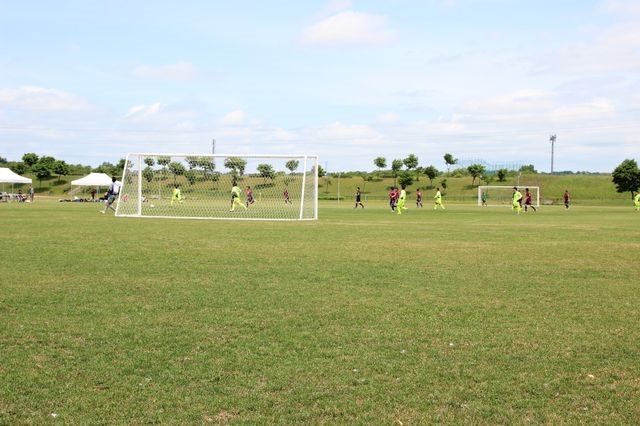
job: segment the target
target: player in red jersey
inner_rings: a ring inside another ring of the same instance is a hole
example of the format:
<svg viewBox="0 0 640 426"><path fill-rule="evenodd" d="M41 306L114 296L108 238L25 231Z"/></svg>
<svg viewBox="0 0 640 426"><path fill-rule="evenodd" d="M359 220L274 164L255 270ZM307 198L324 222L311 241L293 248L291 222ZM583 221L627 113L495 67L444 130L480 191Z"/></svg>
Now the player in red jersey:
<svg viewBox="0 0 640 426"><path fill-rule="evenodd" d="M283 195L285 204L292 204L292 202L290 199L289 191L286 187L283 192Z"/></svg>
<svg viewBox="0 0 640 426"><path fill-rule="evenodd" d="M525 200L524 204L525 212L529 211L528 210L528 207L530 207L535 211L537 211L536 207L532 205L532 196L529 190L529 188L526 188L525 191Z"/></svg>

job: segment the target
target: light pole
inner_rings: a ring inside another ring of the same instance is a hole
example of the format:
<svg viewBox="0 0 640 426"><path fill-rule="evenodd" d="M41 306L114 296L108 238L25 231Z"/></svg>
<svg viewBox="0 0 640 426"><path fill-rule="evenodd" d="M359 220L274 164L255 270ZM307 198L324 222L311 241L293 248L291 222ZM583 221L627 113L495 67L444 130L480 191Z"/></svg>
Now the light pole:
<svg viewBox="0 0 640 426"><path fill-rule="evenodd" d="M551 167L550 171L552 175L553 174L554 154L554 145L556 140L556 136L555 134L550 136L551 148Z"/></svg>
<svg viewBox="0 0 640 426"><path fill-rule="evenodd" d="M215 143L216 143L215 139L212 139L212 154L215 154Z"/></svg>

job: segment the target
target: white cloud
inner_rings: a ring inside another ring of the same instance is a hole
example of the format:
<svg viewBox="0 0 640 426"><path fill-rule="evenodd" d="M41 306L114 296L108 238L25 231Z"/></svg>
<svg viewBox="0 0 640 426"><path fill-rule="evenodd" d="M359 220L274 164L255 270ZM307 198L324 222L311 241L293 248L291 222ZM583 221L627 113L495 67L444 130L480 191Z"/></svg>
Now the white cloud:
<svg viewBox="0 0 640 426"><path fill-rule="evenodd" d="M198 75L198 70L193 64L186 62L178 62L178 63L160 66L142 65L135 67L132 71L133 75L140 78L162 80L167 80L184 81L196 79Z"/></svg>
<svg viewBox="0 0 640 426"><path fill-rule="evenodd" d="M538 90L526 89L507 94L480 100L476 100L465 102L462 107L462 112L465 113L479 115L512 115L516 113L537 113L548 110L553 107L553 94L549 92Z"/></svg>
<svg viewBox="0 0 640 426"><path fill-rule="evenodd" d="M72 111L76 112L81 111L89 111L94 109L90 104L75 95L56 89L45 88L34 86L27 86L17 89L0 89L0 104L2 106L34 111L67 112Z"/></svg>
<svg viewBox="0 0 640 426"><path fill-rule="evenodd" d="M389 124L397 122L399 119L398 115L395 113L391 112L391 113L382 114L378 116L376 120L378 123L385 124Z"/></svg>
<svg viewBox="0 0 640 426"><path fill-rule="evenodd" d="M130 118L146 118L158 114L162 108L161 104L159 102L149 105L139 105L131 107L128 111L125 117Z"/></svg>
<svg viewBox="0 0 640 426"><path fill-rule="evenodd" d="M615 116L616 110L613 104L608 99L598 99L585 103L562 106L554 109L551 113L552 120L557 121L593 120L610 118Z"/></svg>
<svg viewBox="0 0 640 426"><path fill-rule="evenodd" d="M243 123L245 118L245 114L243 111L239 110L235 110L235 111L230 112L223 117L222 120L222 124L229 125L236 125L241 124Z"/></svg>
<svg viewBox="0 0 640 426"><path fill-rule="evenodd" d="M396 36L394 32L389 26L386 17L382 16L353 11L349 10L345 10L316 23L305 30L301 40L308 44L328 45L351 44L384 44L395 40Z"/></svg>

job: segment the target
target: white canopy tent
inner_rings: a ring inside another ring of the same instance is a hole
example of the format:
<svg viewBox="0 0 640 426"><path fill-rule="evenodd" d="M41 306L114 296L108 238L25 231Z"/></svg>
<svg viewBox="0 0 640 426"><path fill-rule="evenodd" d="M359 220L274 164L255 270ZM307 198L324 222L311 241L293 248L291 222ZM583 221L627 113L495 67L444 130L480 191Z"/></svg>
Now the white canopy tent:
<svg viewBox="0 0 640 426"><path fill-rule="evenodd" d="M90 174L79 179L74 180L71 182L71 186L75 186L82 187L83 193L83 198L85 198L84 191L85 187L109 187L112 182L112 177L104 173L90 173ZM75 191L70 191L68 195L74 195Z"/></svg>
<svg viewBox="0 0 640 426"><path fill-rule="evenodd" d="M28 183L32 183L32 179L20 176L12 171L8 168L0 168L0 182L5 183L22 183L20 184Z"/></svg>
<svg viewBox="0 0 640 426"><path fill-rule="evenodd" d="M14 193L13 185L17 183L20 184L32 184L32 179L21 176L15 173L8 168L0 168L0 183L11 183L11 192ZM3 196L1 200L5 201L8 199L9 195L7 197ZM3 193L4 191L4 185L3 187Z"/></svg>
<svg viewBox="0 0 640 426"><path fill-rule="evenodd" d="M90 173L90 174L82 178L74 180L71 183L72 186L89 186L100 187L109 186L112 181L111 177L104 173Z"/></svg>

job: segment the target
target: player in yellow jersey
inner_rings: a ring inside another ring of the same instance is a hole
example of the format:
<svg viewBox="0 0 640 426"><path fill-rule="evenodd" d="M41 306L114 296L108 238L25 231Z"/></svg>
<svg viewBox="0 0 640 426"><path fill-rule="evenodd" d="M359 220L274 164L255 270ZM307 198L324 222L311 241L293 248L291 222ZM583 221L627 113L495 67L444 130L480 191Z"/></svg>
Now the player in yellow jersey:
<svg viewBox="0 0 640 426"><path fill-rule="evenodd" d="M397 206L396 205L397 214L402 214L404 210L408 210L405 206L406 198L406 193L405 186L403 185L399 195Z"/></svg>
<svg viewBox="0 0 640 426"><path fill-rule="evenodd" d="M439 187L438 187L435 194L434 199L435 201L434 210L438 210L437 209L439 205L443 210L445 209L442 202L442 195L440 191Z"/></svg>
<svg viewBox="0 0 640 426"><path fill-rule="evenodd" d="M181 191L178 185L179 184L175 184L174 188L172 192L172 196L170 204L173 205L175 201L176 202L183 203L183 200L181 195Z"/></svg>
<svg viewBox="0 0 640 426"><path fill-rule="evenodd" d="M235 182L233 182L233 186L231 190L231 207L230 211L235 211L235 207L236 205L240 205L242 207L246 210L247 206L240 201L240 197L241 191L240 189Z"/></svg>
<svg viewBox="0 0 640 426"><path fill-rule="evenodd" d="M640 211L640 192L637 192L634 198L634 203L635 209L636 211Z"/></svg>
<svg viewBox="0 0 640 426"><path fill-rule="evenodd" d="M517 187L512 188L514 191L512 197L512 210L516 210L517 214L519 215L522 209L521 204L522 198L522 194L519 192Z"/></svg>

